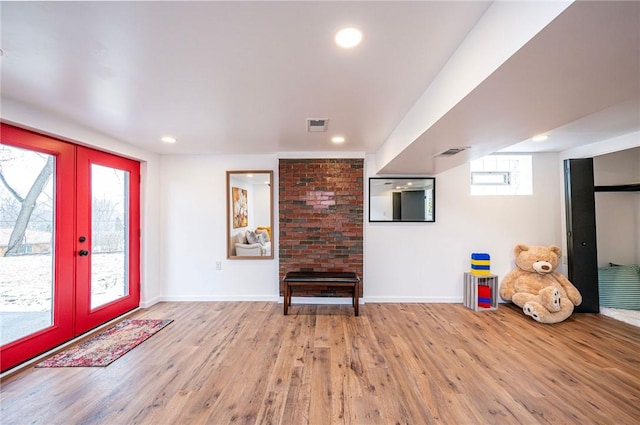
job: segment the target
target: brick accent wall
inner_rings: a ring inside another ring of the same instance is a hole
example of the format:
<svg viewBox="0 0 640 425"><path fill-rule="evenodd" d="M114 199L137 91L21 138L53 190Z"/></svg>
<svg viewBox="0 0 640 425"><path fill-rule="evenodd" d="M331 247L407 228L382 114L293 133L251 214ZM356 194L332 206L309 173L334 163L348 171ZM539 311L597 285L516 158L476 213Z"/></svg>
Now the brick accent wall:
<svg viewBox="0 0 640 425"><path fill-rule="evenodd" d="M279 257L280 294L283 294L282 280L287 271L350 271L357 272L363 282L363 237L364 159L280 159L279 166ZM351 296L346 292L310 290L305 293L296 290L295 296ZM360 294L363 294L361 282Z"/></svg>

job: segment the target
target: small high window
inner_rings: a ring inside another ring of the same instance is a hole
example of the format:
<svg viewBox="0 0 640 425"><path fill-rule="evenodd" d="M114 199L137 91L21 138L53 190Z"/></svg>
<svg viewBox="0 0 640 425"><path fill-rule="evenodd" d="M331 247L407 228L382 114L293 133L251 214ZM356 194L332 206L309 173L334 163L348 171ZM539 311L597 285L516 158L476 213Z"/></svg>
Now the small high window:
<svg viewBox="0 0 640 425"><path fill-rule="evenodd" d="M532 195L532 155L501 155L497 154L486 156L477 160L471 161L470 166L471 195L481 196L494 195Z"/></svg>

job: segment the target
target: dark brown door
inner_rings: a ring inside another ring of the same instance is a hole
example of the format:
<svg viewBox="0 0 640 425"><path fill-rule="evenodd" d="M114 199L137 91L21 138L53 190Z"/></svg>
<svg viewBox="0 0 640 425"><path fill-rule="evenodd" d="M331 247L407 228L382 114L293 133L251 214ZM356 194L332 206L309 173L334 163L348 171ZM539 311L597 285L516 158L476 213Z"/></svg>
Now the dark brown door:
<svg viewBox="0 0 640 425"><path fill-rule="evenodd" d="M593 161L592 157L582 159L570 159L564 161L565 181L565 192L567 245L568 278L580 292L583 298L582 304L575 309L576 312L599 313L599 303L596 230Z"/></svg>

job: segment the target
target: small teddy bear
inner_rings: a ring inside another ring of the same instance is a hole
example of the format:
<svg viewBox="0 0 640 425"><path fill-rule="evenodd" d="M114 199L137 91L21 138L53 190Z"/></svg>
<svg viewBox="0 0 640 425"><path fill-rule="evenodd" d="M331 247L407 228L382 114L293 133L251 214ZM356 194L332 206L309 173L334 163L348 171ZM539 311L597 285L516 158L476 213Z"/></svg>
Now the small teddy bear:
<svg viewBox="0 0 640 425"><path fill-rule="evenodd" d="M507 274L500 285L500 296L506 301L510 301L522 308L524 313L540 323L557 323L566 319L572 314L574 307L582 303L582 296L574 285L562 274L555 272L561 256L561 251L559 247L553 245L548 247L518 244L514 250L517 267Z"/></svg>

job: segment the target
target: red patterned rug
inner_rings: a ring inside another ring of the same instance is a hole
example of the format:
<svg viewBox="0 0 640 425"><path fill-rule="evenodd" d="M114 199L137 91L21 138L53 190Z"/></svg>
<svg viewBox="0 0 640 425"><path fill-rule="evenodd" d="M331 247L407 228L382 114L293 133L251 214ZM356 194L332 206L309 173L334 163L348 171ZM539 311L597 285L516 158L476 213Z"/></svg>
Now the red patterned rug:
<svg viewBox="0 0 640 425"><path fill-rule="evenodd" d="M57 354L35 366L39 368L52 367L105 367L162 329L174 320L167 320L125 319L113 327L82 343Z"/></svg>

